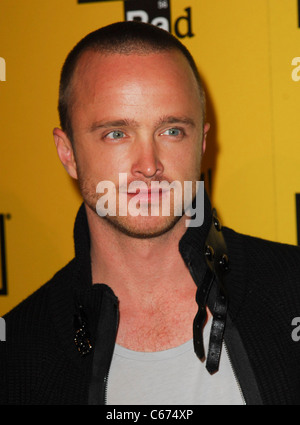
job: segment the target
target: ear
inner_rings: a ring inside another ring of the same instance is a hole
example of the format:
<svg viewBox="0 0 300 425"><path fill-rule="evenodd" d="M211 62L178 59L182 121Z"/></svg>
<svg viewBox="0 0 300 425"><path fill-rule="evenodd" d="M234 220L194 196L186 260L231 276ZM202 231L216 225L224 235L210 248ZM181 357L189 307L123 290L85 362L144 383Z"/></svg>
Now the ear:
<svg viewBox="0 0 300 425"><path fill-rule="evenodd" d="M202 156L205 152L206 148L206 139L208 132L210 128L210 124L208 123L207 122L204 126L203 136L202 145Z"/></svg>
<svg viewBox="0 0 300 425"><path fill-rule="evenodd" d="M58 128L54 128L53 133L55 143L58 155L64 167L68 173L72 178L77 179L77 167L75 159L73 147L71 142L67 136L65 132Z"/></svg>

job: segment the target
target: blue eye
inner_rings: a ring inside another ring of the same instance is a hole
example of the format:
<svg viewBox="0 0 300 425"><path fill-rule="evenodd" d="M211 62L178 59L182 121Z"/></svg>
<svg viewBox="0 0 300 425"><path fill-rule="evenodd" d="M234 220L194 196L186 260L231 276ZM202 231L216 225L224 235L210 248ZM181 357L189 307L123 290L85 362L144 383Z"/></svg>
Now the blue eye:
<svg viewBox="0 0 300 425"><path fill-rule="evenodd" d="M162 133L164 135L172 136L174 137L178 136L182 134L182 131L180 129L176 128L171 128Z"/></svg>
<svg viewBox="0 0 300 425"><path fill-rule="evenodd" d="M124 132L123 132L119 130L116 130L112 131L106 135L106 138L113 139L113 140L117 140L123 138L125 136Z"/></svg>

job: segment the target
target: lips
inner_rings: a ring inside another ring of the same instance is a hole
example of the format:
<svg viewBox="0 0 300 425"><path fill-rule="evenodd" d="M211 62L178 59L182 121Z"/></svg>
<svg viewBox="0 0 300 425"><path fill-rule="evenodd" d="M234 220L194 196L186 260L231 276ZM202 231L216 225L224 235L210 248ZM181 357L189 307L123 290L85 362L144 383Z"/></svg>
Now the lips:
<svg viewBox="0 0 300 425"><path fill-rule="evenodd" d="M141 202L155 202L160 200L162 196L168 192L169 185L166 187L159 186L160 182L152 181L150 185L143 181L132 181L128 186L126 181L119 185L119 193L124 196L126 194L129 199L134 197Z"/></svg>
<svg viewBox="0 0 300 425"><path fill-rule="evenodd" d="M147 190L140 190L142 189L132 190L132 189L126 193L131 198L137 195L137 199L141 202L155 202L159 200L166 191L160 188L156 189L150 188Z"/></svg>

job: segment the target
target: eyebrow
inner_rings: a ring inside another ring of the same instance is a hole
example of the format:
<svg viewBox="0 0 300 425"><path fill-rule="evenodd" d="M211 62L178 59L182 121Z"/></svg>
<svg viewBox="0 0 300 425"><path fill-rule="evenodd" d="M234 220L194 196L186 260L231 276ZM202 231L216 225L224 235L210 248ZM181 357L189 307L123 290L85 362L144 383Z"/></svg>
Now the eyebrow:
<svg viewBox="0 0 300 425"><path fill-rule="evenodd" d="M156 122L156 125L159 126L169 124L184 124L193 127L197 126L196 125L193 119L186 116L164 116Z"/></svg>
<svg viewBox="0 0 300 425"><path fill-rule="evenodd" d="M102 128L121 127L126 127L131 126L138 127L138 123L134 120L124 119L119 119L121 120L104 121L106 122L101 121L93 123L90 127L90 132L92 132Z"/></svg>
<svg viewBox="0 0 300 425"><path fill-rule="evenodd" d="M129 126L137 128L140 126L137 121L130 119L119 119L117 120L108 121L104 121L95 122L90 126L89 131L92 132L102 128L110 128L114 127L116 128L129 127ZM156 127L171 124L182 124L194 127L196 126L194 120L188 117L184 116L164 116L154 123Z"/></svg>

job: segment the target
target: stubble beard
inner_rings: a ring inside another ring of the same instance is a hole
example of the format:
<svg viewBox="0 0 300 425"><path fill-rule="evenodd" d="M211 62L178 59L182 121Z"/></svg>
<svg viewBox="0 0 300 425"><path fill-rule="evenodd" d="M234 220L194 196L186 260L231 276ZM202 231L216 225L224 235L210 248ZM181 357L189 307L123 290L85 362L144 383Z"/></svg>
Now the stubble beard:
<svg viewBox="0 0 300 425"><path fill-rule="evenodd" d="M140 239L147 239L159 237L168 232L173 228L182 217L180 216L172 216L160 218L160 223L155 226L151 225L147 225L146 221L144 217L135 217L136 222L137 221L142 218L145 222L142 226L134 223L129 224L128 221L123 219L127 217L120 217L118 216L112 217L108 215L104 217L98 217L104 219L112 226L117 230L130 237ZM151 216L149 219L151 220Z"/></svg>
<svg viewBox="0 0 300 425"><path fill-rule="evenodd" d="M182 208L181 215L175 215L174 210L174 197L170 207L170 215L166 216L161 215L153 217L151 215L151 204L148 205L148 216L142 216L132 217L131 215L121 216L117 214L113 216L108 214L104 216L100 216L97 212L96 207L100 195L96 191L96 186L92 179L84 177L81 172L80 167L77 168L79 190L85 203L93 212L99 220L104 220L114 229L130 237L140 239L147 239L159 237L172 230L179 221L184 219L184 208ZM201 171L199 166L199 171L195 173L196 180L200 180ZM194 188L193 199L196 193L195 186ZM119 206L117 202L117 212ZM117 198L118 196L118 189L117 191ZM182 200L182 205L183 206L183 198Z"/></svg>
<svg viewBox="0 0 300 425"><path fill-rule="evenodd" d="M184 213L183 209L181 215L175 215L172 211L175 212L172 204L170 210L171 212L169 216L160 216L151 217L151 203L148 207L148 216L141 216L133 217L129 215L127 216L121 216L117 215L113 216L109 215L101 216L97 213L96 205L100 195L96 193L95 185L90 181L81 177L80 172L78 172L78 183L80 192L85 203L93 212L99 220L105 220L113 229L133 238L142 239L146 239L155 238L163 235L173 229L178 222L183 218ZM117 212L118 210L118 204L117 206Z"/></svg>
<svg viewBox="0 0 300 425"><path fill-rule="evenodd" d="M103 220L107 223L114 229L130 237L140 239L148 239L158 237L170 231L178 222L183 217L173 215L161 217L151 217L150 205L149 208L149 216L141 216L133 217L129 215L127 216L112 216L108 214L104 216L99 216L95 207L100 196L90 188L94 187L78 177L79 188L85 203L93 212L97 217L98 220Z"/></svg>

